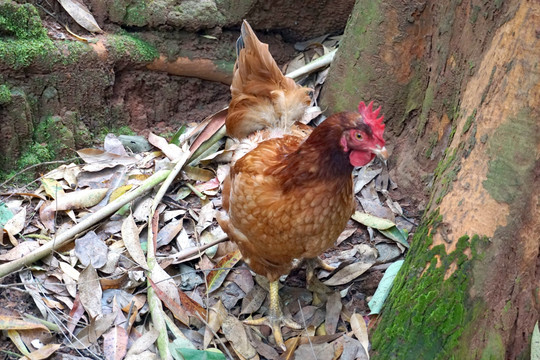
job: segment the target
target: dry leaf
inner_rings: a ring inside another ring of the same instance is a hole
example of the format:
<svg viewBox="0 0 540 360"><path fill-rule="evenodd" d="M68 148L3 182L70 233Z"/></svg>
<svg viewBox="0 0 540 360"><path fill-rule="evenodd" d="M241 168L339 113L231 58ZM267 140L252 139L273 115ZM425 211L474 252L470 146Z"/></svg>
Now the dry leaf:
<svg viewBox="0 0 540 360"><path fill-rule="evenodd" d="M75 254L83 266L86 266L90 264L95 268L101 268L106 264L107 260L108 246L99 237L94 231L90 231L83 236L75 240Z"/></svg>
<svg viewBox="0 0 540 360"><path fill-rule="evenodd" d="M220 299L216 304L209 309L208 316L208 324L204 334L203 349L207 348L214 336L214 334L218 332L222 325L224 320L227 318L227 312Z"/></svg>
<svg viewBox="0 0 540 360"><path fill-rule="evenodd" d="M353 332L355 336L360 342L365 351L366 354L368 354L368 360L369 358L369 342L367 328L364 318L360 315L355 313L351 317L351 327Z"/></svg>
<svg viewBox="0 0 540 360"><path fill-rule="evenodd" d="M244 326L238 319L232 316L228 316L224 321L222 325L222 330L224 334L227 339L232 345L235 351L245 358L250 359L258 355L255 349L250 343L247 336Z"/></svg>
<svg viewBox="0 0 540 360"><path fill-rule="evenodd" d="M220 287L230 270L242 257L242 256L239 250L235 252L229 254L224 257L215 265L216 269L209 272L207 276L207 282L208 286L207 293L211 293Z"/></svg>
<svg viewBox="0 0 540 360"><path fill-rule="evenodd" d="M73 0L58 0L62 6L70 15L77 23L87 30L91 32L98 33L102 33L103 31L99 26L90 12L87 7L83 4L77 1Z"/></svg>
<svg viewBox="0 0 540 360"><path fill-rule="evenodd" d="M374 258L373 261L359 262L351 264L347 266L340 270L335 274L328 280L324 281L324 284L330 286L342 285L347 283L355 279L372 267L375 262Z"/></svg>
<svg viewBox="0 0 540 360"><path fill-rule="evenodd" d="M35 241L28 240L21 243L10 250L7 253L0 255L0 261L10 261L18 259L31 252L39 248L39 244Z"/></svg>
<svg viewBox="0 0 540 360"><path fill-rule="evenodd" d="M141 245L139 238L139 230L131 214L126 217L122 223L122 227L121 231L124 244L132 259L141 267L146 270L148 269L145 256L143 251Z"/></svg>
<svg viewBox="0 0 540 360"><path fill-rule="evenodd" d="M38 350L34 351L27 355L28 358L32 360L41 360L49 358L55 352L61 347L61 344L47 344L38 349Z"/></svg>
<svg viewBox="0 0 540 360"><path fill-rule="evenodd" d="M118 326L114 326L112 329L103 335L103 353L106 359L113 360L119 360L123 359L126 354L127 350L128 339L128 335L126 331L123 327Z"/></svg>
<svg viewBox="0 0 540 360"><path fill-rule="evenodd" d="M341 311L342 307L340 292L332 292L328 297L326 307L326 314L325 323L326 333L330 335L335 334Z"/></svg>
<svg viewBox="0 0 540 360"><path fill-rule="evenodd" d="M90 264L80 273L78 285L80 300L84 308L91 318L96 318L102 314L101 302L102 292L97 273L94 267Z"/></svg>

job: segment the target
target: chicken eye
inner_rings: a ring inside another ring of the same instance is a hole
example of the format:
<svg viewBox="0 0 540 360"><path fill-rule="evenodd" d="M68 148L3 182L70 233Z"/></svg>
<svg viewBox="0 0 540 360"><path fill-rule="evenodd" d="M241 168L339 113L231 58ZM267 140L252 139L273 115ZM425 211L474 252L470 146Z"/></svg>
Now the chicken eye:
<svg viewBox="0 0 540 360"><path fill-rule="evenodd" d="M363 139L362 134L360 133L355 133L355 138L360 141Z"/></svg>

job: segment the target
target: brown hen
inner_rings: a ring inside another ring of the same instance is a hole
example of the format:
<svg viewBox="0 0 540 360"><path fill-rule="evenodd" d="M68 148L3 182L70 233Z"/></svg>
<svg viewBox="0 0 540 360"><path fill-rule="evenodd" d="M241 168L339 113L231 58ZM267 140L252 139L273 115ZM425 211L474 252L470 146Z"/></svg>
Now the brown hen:
<svg viewBox="0 0 540 360"><path fill-rule="evenodd" d="M294 328L300 328L298 324L283 316L279 302L278 278L290 271L295 260L315 258L333 244L343 230L355 207L353 192L352 171L354 167L366 165L377 155L386 158L387 154L384 146L382 117L377 118L379 111L360 102L359 112L343 112L331 116L314 129L295 123L301 119L309 103L309 89L300 86L282 74L268 50L268 46L259 41L248 23L244 20L237 46L238 57L231 87L232 98L226 121L227 133L239 141L230 172L223 185L223 211L218 216L219 225L239 247L245 261L256 273L266 276L270 282L271 307L267 317L247 322L252 325L269 324L272 328L277 346L285 348L280 328L282 324Z"/></svg>

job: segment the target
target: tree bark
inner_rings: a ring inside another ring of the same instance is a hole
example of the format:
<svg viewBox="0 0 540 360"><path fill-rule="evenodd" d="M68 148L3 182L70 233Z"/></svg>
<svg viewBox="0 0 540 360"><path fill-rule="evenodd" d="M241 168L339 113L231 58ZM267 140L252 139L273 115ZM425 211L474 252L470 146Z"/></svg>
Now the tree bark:
<svg viewBox="0 0 540 360"><path fill-rule="evenodd" d="M390 1L358 1L349 22L338 58L331 68L323 100L330 110L354 109L358 101L375 99L382 105L391 134L388 142L393 144L392 174L403 192L409 193L421 203L423 193L430 193L424 217L413 238L411 249L397 278L372 339L374 358L419 359L455 358L460 359L488 358L503 359L528 358L532 331L540 313L540 216L538 202L540 91L540 4L534 1L482 2L471 0L457 2L411 1L397 5Z"/></svg>

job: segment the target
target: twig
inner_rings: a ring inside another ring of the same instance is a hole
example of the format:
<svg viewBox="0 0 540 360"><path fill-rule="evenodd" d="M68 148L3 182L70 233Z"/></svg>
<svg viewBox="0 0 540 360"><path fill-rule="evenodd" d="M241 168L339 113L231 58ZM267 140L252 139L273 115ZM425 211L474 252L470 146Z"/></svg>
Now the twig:
<svg viewBox="0 0 540 360"><path fill-rule="evenodd" d="M197 255L202 252L211 247L227 240L228 239L227 235L217 239L209 243L202 245L188 248L177 253L169 256L164 257L160 257L159 260L172 259L176 261L186 259L193 256Z"/></svg>
<svg viewBox="0 0 540 360"><path fill-rule="evenodd" d="M307 331L307 326L303 311L301 305L300 301L298 298L299 310L301 314L304 327L310 346L311 349L313 353L314 359L317 359L317 356L313 347L312 340L311 342L311 337Z"/></svg>
<svg viewBox="0 0 540 360"><path fill-rule="evenodd" d="M79 234L83 232L103 219L113 214L119 209L127 203L137 198L148 191L161 182L168 176L171 170L161 170L150 177L139 187L130 191L107 205L95 213L89 216L79 223L71 228L60 234L53 240L19 259L0 265L0 279L12 272L31 264L41 259L49 254L53 251L63 246L71 241Z"/></svg>
<svg viewBox="0 0 540 360"><path fill-rule="evenodd" d="M336 49L314 60L302 67L287 74L286 76L296 80L301 77L308 74L327 66L331 63L338 49Z"/></svg>

